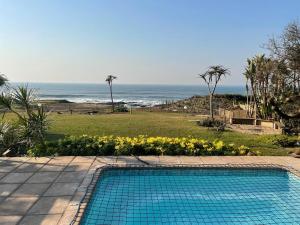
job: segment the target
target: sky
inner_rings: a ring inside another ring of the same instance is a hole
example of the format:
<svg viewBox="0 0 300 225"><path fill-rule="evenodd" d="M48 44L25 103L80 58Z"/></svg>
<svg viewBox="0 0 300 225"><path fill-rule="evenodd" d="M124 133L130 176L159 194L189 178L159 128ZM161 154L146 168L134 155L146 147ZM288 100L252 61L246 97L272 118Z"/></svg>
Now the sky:
<svg viewBox="0 0 300 225"><path fill-rule="evenodd" d="M231 75L222 81L222 85L244 85L243 72L247 58L268 51L262 47L272 36L279 35L287 24L292 21L300 19L300 0L294 0L133 0L0 0L0 73L5 74L10 81L21 82L59 82L104 83L106 75L111 74L118 76L117 84L201 84L201 80L197 78L197 74L204 72L209 66L221 64L230 69Z"/></svg>

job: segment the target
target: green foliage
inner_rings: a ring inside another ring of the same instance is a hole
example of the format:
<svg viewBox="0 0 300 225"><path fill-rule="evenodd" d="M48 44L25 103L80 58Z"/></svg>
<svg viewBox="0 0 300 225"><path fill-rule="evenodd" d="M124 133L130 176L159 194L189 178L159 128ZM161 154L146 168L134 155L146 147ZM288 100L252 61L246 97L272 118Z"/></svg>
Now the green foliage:
<svg viewBox="0 0 300 225"><path fill-rule="evenodd" d="M118 105L115 107L115 112L129 112L128 108L122 104Z"/></svg>
<svg viewBox="0 0 300 225"><path fill-rule="evenodd" d="M218 131L224 131L226 126L226 124L222 121L209 118L204 119L196 122L200 126L211 128L215 128Z"/></svg>
<svg viewBox="0 0 300 225"><path fill-rule="evenodd" d="M277 146L284 147L295 147L300 140L299 137L295 136L281 135L271 135L273 136L268 136L260 138L264 141L264 142L272 144Z"/></svg>
<svg viewBox="0 0 300 225"><path fill-rule="evenodd" d="M1 124L0 153L2 153L9 148L11 150L16 154L25 154L27 149L38 143L43 145L44 141L46 132L48 126L47 115L44 110L43 106L37 104L33 90L29 89L25 86L20 86L7 93L2 93L0 96L0 105L5 111L2 117L0 124ZM12 121L6 118L7 112L13 113L16 117L18 121Z"/></svg>
<svg viewBox="0 0 300 225"><path fill-rule="evenodd" d="M28 154L32 156L67 155L83 156L88 155L187 155L191 156L208 155L247 155L251 150L245 146L239 146L237 147L233 144L226 144L220 140L216 140L212 142L203 139L195 138L181 138L159 137L153 137L139 136L130 138L130 137L98 136L90 136L84 135L79 137L73 136L67 137L58 141L52 142L47 142L43 145L36 145L28 151Z"/></svg>

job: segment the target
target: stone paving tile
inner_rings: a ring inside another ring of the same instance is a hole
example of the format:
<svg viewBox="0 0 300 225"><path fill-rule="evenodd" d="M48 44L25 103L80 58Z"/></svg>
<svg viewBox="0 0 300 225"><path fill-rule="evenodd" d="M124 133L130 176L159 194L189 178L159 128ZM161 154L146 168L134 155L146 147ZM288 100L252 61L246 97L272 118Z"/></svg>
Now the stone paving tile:
<svg viewBox="0 0 300 225"><path fill-rule="evenodd" d="M11 172L12 171L19 166L22 165L23 162L16 162L5 160L0 160L0 172L3 173Z"/></svg>
<svg viewBox="0 0 300 225"><path fill-rule="evenodd" d="M26 183L22 185L10 196L16 197L37 196L38 196L42 195L50 185L50 183L40 184L36 184Z"/></svg>
<svg viewBox="0 0 300 225"><path fill-rule="evenodd" d="M58 164L60 165L56 164L56 165L51 164L47 164L43 166L39 171L44 171L44 172L48 171L46 172L53 171L60 171L64 170L64 169L66 166L66 164Z"/></svg>
<svg viewBox="0 0 300 225"><path fill-rule="evenodd" d="M30 159L27 157L1 157L0 161L1 160L2 160L14 162L22 162L20 163L28 161Z"/></svg>
<svg viewBox="0 0 300 225"><path fill-rule="evenodd" d="M56 181L56 182L73 183L78 183L82 182L82 179L83 181L85 174L86 176L86 172L84 171L80 171L82 172L62 172Z"/></svg>
<svg viewBox="0 0 300 225"><path fill-rule="evenodd" d="M30 179L25 182L28 183L50 183L54 181L58 176L61 173L59 172L36 172Z"/></svg>
<svg viewBox="0 0 300 225"><path fill-rule="evenodd" d="M144 163L140 161L135 157L131 156L119 156L117 159L117 164L127 165L130 164L140 165L144 165Z"/></svg>
<svg viewBox="0 0 300 225"><path fill-rule="evenodd" d="M25 162L25 163L21 165L17 168L16 169L14 172L35 172L40 169L43 165L44 164L32 163Z"/></svg>
<svg viewBox="0 0 300 225"><path fill-rule="evenodd" d="M0 195L1 197L10 195L12 192L20 186L20 184L0 184Z"/></svg>
<svg viewBox="0 0 300 225"><path fill-rule="evenodd" d="M199 157L202 162L202 164L216 164L223 165L228 163L221 158L222 157L216 156L202 156L200 157Z"/></svg>
<svg viewBox="0 0 300 225"><path fill-rule="evenodd" d="M0 173L0 179L7 175L7 173Z"/></svg>
<svg viewBox="0 0 300 225"><path fill-rule="evenodd" d="M50 160L47 164L65 164L65 165L71 162L75 157L73 156L63 156L61 157L55 157Z"/></svg>
<svg viewBox="0 0 300 225"><path fill-rule="evenodd" d="M72 162L63 170L66 171L88 171L91 166L92 163L88 162L90 163L84 163L78 162L80 163L76 162Z"/></svg>
<svg viewBox="0 0 300 225"><path fill-rule="evenodd" d="M159 163L162 164L179 164L180 162L179 157L177 156L159 156Z"/></svg>
<svg viewBox="0 0 300 225"><path fill-rule="evenodd" d="M41 197L34 205L29 211L28 214L62 214L67 207L70 201L72 196L62 196L60 197Z"/></svg>
<svg viewBox="0 0 300 225"><path fill-rule="evenodd" d="M74 158L72 162L73 163L93 163L96 158L95 156L78 156Z"/></svg>
<svg viewBox="0 0 300 225"><path fill-rule="evenodd" d="M20 216L0 216L0 225L15 225L19 222L17 221L20 221L22 217Z"/></svg>
<svg viewBox="0 0 300 225"><path fill-rule="evenodd" d="M58 224L59 225L70 225L74 218L75 218L77 211L78 210L68 210L68 207L67 209L61 218Z"/></svg>
<svg viewBox="0 0 300 225"><path fill-rule="evenodd" d="M49 189L48 189L44 195L45 196L62 196L73 195L78 187L79 185L79 183L53 183Z"/></svg>
<svg viewBox="0 0 300 225"><path fill-rule="evenodd" d="M246 159L245 157L235 156L224 156L223 158L222 156L222 161L227 164L245 164L249 163Z"/></svg>
<svg viewBox="0 0 300 225"><path fill-rule="evenodd" d="M97 162L107 164L116 164L117 162L117 157L115 156L99 156L101 157L97 157L95 160L95 162Z"/></svg>
<svg viewBox="0 0 300 225"><path fill-rule="evenodd" d="M200 157L194 157L184 156L180 156L178 157L180 164L193 164L193 165L197 164L201 164L203 163Z"/></svg>
<svg viewBox="0 0 300 225"><path fill-rule="evenodd" d="M62 215L60 214L56 214L54 215L28 215L24 217L18 225L57 225Z"/></svg>
<svg viewBox="0 0 300 225"><path fill-rule="evenodd" d="M157 156L139 156L139 159L145 162L150 165L154 165L159 164L159 157Z"/></svg>
<svg viewBox="0 0 300 225"><path fill-rule="evenodd" d="M32 176L33 173L10 173L4 177L0 180L0 183L22 183L26 181L30 176Z"/></svg>
<svg viewBox="0 0 300 225"><path fill-rule="evenodd" d="M25 162L30 163L37 163L44 164L50 161L52 159L49 157L30 157L28 161Z"/></svg>
<svg viewBox="0 0 300 225"><path fill-rule="evenodd" d="M0 215L22 215L26 213L29 208L33 205L38 198L36 197L8 197L0 203Z"/></svg>

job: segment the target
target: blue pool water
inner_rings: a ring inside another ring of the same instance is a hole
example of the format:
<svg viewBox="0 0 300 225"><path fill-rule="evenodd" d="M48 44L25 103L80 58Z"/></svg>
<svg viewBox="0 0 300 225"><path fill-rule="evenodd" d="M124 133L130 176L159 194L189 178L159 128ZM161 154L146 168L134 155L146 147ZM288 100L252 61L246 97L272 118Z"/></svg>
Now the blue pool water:
<svg viewBox="0 0 300 225"><path fill-rule="evenodd" d="M93 194L84 214L81 224L85 225L124 224L128 225L157 224L221 224L228 225L253 224L257 225L282 224L300 224L300 179L291 173L278 169L187 169L180 168L172 169L120 169L105 169L101 174Z"/></svg>

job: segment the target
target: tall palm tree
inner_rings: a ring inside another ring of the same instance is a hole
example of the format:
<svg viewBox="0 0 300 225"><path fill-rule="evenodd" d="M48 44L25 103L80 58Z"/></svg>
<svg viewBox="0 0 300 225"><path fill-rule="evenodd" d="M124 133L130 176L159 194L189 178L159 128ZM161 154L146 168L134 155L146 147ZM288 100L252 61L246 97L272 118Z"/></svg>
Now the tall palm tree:
<svg viewBox="0 0 300 225"><path fill-rule="evenodd" d="M114 104L112 90L112 86L113 80L117 79L117 77L112 75L108 75L105 81L108 83L110 90L111 101L112 107L112 112L114 112Z"/></svg>
<svg viewBox="0 0 300 225"><path fill-rule="evenodd" d="M210 66L206 72L202 74L199 74L199 77L203 79L206 84L207 84L209 93L210 101L210 115L213 120L214 118L213 103L213 99L216 88L218 84L222 77L230 74L230 70L221 65L216 65L218 66Z"/></svg>

